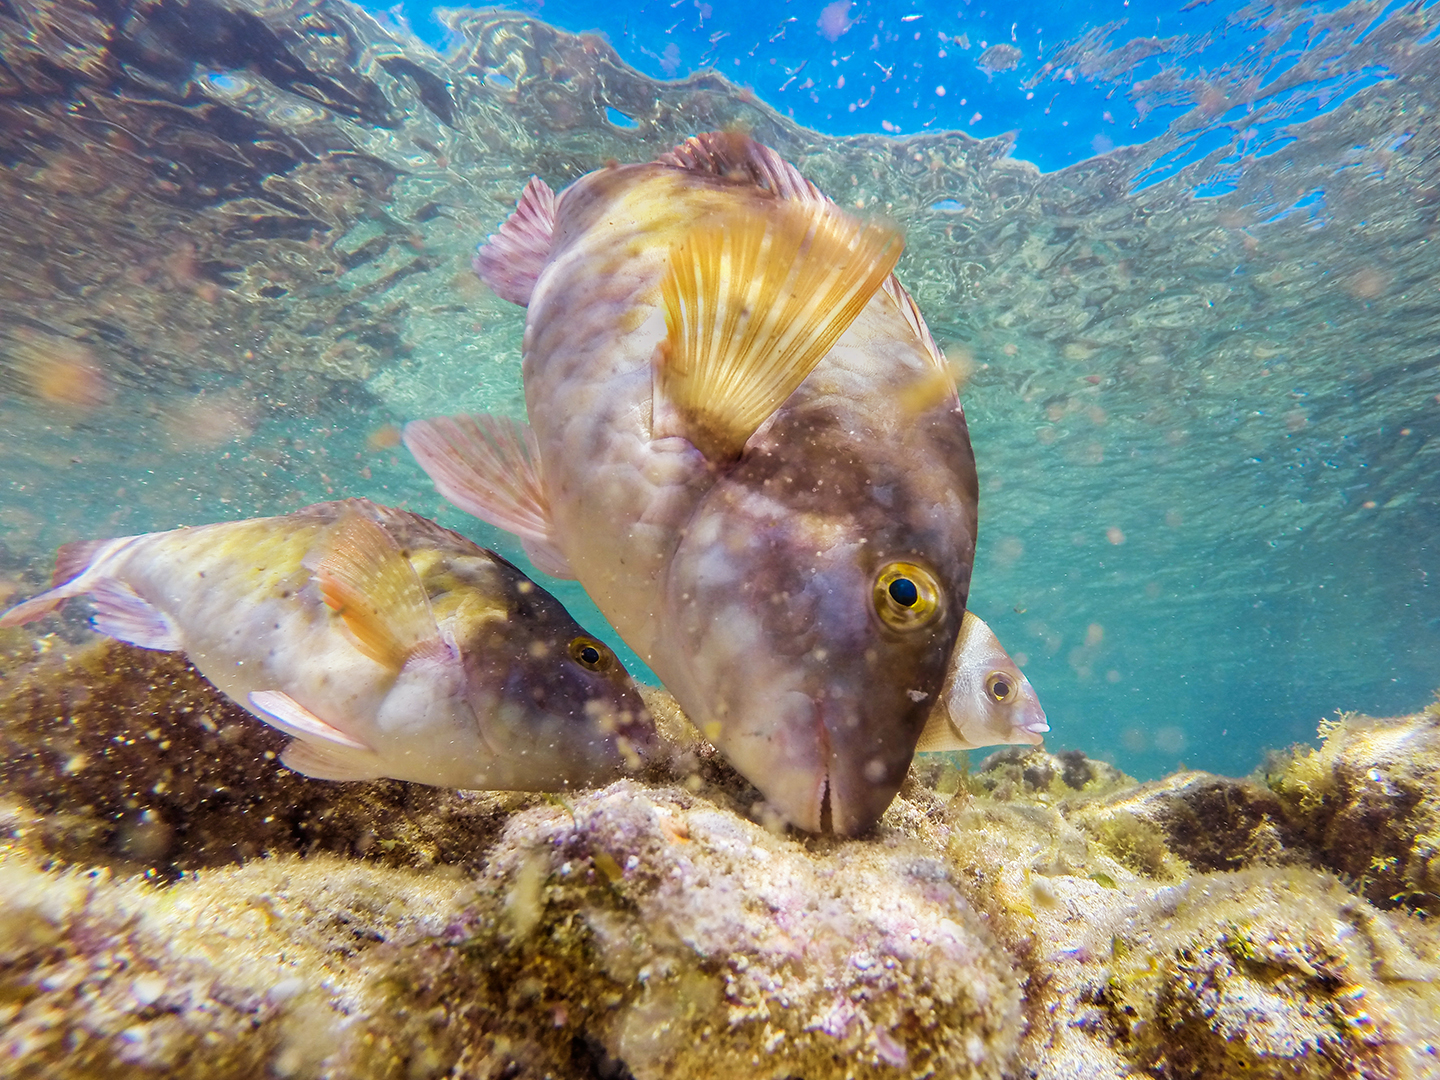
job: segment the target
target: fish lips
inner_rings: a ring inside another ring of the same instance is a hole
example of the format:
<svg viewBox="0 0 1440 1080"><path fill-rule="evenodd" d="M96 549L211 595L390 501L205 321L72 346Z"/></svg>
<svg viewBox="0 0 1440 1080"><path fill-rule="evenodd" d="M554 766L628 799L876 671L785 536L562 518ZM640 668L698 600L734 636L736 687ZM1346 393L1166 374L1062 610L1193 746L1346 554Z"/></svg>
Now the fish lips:
<svg viewBox="0 0 1440 1080"><path fill-rule="evenodd" d="M717 721L709 732L734 766L758 788L772 808L793 825L805 831L855 836L875 826L901 786L933 699L914 687L897 691L890 679L871 680L863 658L841 658L835 668L812 673L801 681L806 689L788 688L793 672L772 670L773 681L752 670L711 694L718 704ZM920 682L938 686L942 674L938 671Z"/></svg>
<svg viewBox="0 0 1440 1080"><path fill-rule="evenodd" d="M847 836L859 835L874 827L893 800L904 780L925 720L927 696L918 703L907 700L904 708L894 702L874 701L874 690L859 703L824 701L815 704L827 739L826 788L819 810L821 830Z"/></svg>

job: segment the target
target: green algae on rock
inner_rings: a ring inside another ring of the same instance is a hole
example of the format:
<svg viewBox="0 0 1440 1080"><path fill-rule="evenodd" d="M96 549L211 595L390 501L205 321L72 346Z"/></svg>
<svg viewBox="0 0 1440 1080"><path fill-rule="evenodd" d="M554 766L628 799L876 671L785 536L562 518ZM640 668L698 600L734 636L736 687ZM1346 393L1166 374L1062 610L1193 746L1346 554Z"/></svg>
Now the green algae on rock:
<svg viewBox="0 0 1440 1080"><path fill-rule="evenodd" d="M1440 706L1439 702L1418 715L1400 719L1380 719L1351 714L1321 726L1324 743L1319 749L1300 747L1278 756L1265 770L1266 781L1283 803L1302 840L1319 864L1350 880L1364 896L1379 907L1403 905L1440 917Z"/></svg>

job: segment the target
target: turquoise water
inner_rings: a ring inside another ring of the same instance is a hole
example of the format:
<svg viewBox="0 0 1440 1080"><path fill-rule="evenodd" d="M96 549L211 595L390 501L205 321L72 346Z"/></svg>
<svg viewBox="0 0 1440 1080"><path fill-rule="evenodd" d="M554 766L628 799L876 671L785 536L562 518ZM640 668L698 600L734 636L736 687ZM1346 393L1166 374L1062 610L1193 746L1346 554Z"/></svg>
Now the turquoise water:
<svg viewBox="0 0 1440 1080"><path fill-rule="evenodd" d="M24 20L0 17L0 42L18 88L1 102L0 299L0 587L22 596L39 587L58 543L291 509L328 496L364 495L431 515L524 564L517 545L444 504L393 438L406 419L466 409L518 413L521 313L472 281L468 256L535 172L558 188L609 158L642 161L696 130L739 123L779 149L835 198L904 223L909 244L899 269L943 346L975 364L964 395L982 480L981 535L971 604L1024 665L1050 715L1052 749L1082 748L1143 777L1185 765L1238 774L1339 708L1382 714L1417 709L1440 687L1440 307L1436 260L1438 7L1373 4L1134 12L1057 8L1063 32L1013 19L1019 60L1004 71L976 66L1004 19L971 10L903 16L856 5L835 42L820 35L818 3L772 42L736 13L679 5L675 70L666 70L661 7L633 9L614 27L552 3L537 14L610 39L576 38L524 16L454 16L444 52L435 26L415 17L417 32L338 2L299 12L163 2L116 27L100 16L61 32L53 10L19 5ZM604 624L575 585L547 581L586 625ZM801 62L830 73L802 96L777 73ZM884 79L866 107L848 111L887 67L909 77L901 94ZM78 604L63 632L84 632ZM723 74L686 74L703 59Z"/></svg>

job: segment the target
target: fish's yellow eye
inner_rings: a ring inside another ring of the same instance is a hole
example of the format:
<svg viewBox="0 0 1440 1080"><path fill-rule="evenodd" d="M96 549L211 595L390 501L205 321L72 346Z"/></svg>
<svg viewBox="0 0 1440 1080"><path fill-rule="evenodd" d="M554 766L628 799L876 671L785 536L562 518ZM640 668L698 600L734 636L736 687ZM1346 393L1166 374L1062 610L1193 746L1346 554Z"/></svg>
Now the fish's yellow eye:
<svg viewBox="0 0 1440 1080"><path fill-rule="evenodd" d="M596 672L609 671L615 662L614 653L602 643L589 637L581 636L571 640L568 650L571 659L588 670Z"/></svg>
<svg viewBox="0 0 1440 1080"><path fill-rule="evenodd" d="M1002 671L993 671L986 677L986 689L992 700L999 704L1005 704L1014 700L1018 693L1018 681L1009 674Z"/></svg>
<svg viewBox="0 0 1440 1080"><path fill-rule="evenodd" d="M892 629L906 631L919 629L932 623L941 611L941 595L939 583L931 572L916 564L898 561L885 565L876 577L873 595L874 606L883 623Z"/></svg>

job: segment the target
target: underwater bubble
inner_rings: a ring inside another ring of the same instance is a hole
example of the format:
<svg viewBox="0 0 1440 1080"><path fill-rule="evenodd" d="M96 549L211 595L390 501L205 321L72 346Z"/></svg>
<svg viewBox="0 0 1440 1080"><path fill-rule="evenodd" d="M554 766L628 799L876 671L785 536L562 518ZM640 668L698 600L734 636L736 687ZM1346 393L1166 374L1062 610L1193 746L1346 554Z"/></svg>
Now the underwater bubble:
<svg viewBox="0 0 1440 1080"><path fill-rule="evenodd" d="M1163 753L1170 754L1176 754L1184 750L1188 743L1188 737L1182 728L1172 725L1168 725L1159 728L1155 731L1153 737L1155 748Z"/></svg>

